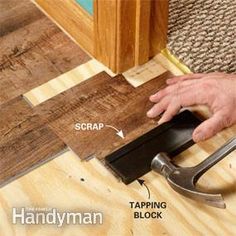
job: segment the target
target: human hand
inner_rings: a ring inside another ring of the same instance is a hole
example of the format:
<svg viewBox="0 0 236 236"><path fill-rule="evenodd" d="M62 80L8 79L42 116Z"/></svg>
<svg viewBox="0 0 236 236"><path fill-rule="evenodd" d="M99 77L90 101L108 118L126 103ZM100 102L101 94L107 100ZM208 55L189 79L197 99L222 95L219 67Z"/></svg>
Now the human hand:
<svg viewBox="0 0 236 236"><path fill-rule="evenodd" d="M223 129L231 126L236 123L236 75L232 75L223 73L211 73L209 74L191 74L177 77L167 80L167 87L150 96L150 102L156 103L147 113L147 117L153 118L163 113L162 117L159 121L159 124L166 122L172 119L174 115L176 115L182 107L186 107L196 105L207 105L213 115L201 124L194 130L193 139L196 142L202 141L211 137Z"/></svg>

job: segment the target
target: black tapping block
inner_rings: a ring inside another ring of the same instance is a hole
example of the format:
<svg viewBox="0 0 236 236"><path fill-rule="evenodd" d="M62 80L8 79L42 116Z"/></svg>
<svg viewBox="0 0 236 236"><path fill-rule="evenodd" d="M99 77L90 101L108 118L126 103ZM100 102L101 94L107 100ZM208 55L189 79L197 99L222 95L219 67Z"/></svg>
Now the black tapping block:
<svg viewBox="0 0 236 236"><path fill-rule="evenodd" d="M172 120L157 127L145 134L139 137L135 140L131 142L107 156L105 159L106 164L120 177L125 184L128 184L137 179L151 170L151 162L154 157L160 152L164 152L168 153L170 157L173 157L185 150L194 144L192 137L193 130L201 123L201 120L195 116L192 112L186 110L175 116Z"/></svg>

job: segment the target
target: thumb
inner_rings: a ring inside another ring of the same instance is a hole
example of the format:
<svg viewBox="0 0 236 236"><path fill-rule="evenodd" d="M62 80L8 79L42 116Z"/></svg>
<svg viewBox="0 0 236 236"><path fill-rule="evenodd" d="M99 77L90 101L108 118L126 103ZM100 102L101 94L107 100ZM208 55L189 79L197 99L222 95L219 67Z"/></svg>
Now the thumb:
<svg viewBox="0 0 236 236"><path fill-rule="evenodd" d="M196 128L193 133L193 139L195 142L199 142L207 139L212 137L224 128L224 126L223 117L219 114L221 113L215 113L212 117L205 121Z"/></svg>

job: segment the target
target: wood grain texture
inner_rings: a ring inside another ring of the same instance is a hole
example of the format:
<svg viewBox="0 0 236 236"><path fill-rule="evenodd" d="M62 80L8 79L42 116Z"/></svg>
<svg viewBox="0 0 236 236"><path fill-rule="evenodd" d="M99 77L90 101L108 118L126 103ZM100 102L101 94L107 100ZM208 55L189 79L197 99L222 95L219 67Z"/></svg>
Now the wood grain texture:
<svg viewBox="0 0 236 236"><path fill-rule="evenodd" d="M22 97L18 97L0 106L1 113L0 114L0 186L2 186L39 165L49 160L66 148L65 144L45 125L42 119L33 111Z"/></svg>
<svg viewBox="0 0 236 236"><path fill-rule="evenodd" d="M6 23L2 25L11 25L4 28L2 33L4 34L0 39L0 87L1 91L0 98L0 104L24 93L37 86L42 84L47 81L56 77L62 73L72 69L80 64L82 64L89 60L89 57L58 28L49 20L44 16L42 16L39 10L29 1L17 1L14 8L8 1L0 3L5 6L1 20ZM7 20L19 7L22 13L17 15L9 22ZM40 16L31 18L31 14L35 14ZM24 10L31 10L28 12L24 12Z"/></svg>
<svg viewBox="0 0 236 236"><path fill-rule="evenodd" d="M93 155L101 159L111 152L117 149L125 144L156 126L156 122L146 117L146 112L153 105L149 101L148 97L164 84L165 80L170 77L170 73L165 73L143 85L135 89L121 76L112 78L103 72L59 95L35 107L37 113L47 121L52 129L81 159L85 159ZM77 122L101 122L107 125L112 125L124 131L125 135L125 139L123 140L115 134L114 130L107 128L97 131L77 131L73 128Z"/></svg>
<svg viewBox="0 0 236 236"><path fill-rule="evenodd" d="M80 235L107 235L111 236L122 235L126 236L135 235L153 236L160 235L200 236L205 235L213 236L218 235L235 235L236 229L235 221L236 203L236 153L232 153L203 176L200 183L201 187L208 191L212 189L222 192L227 206L226 210L216 209L185 198L172 190L162 177L150 172L143 177L151 193L151 201L167 201L167 207L163 212L163 220L155 220L133 219L134 210L129 207L129 201L149 201L146 189L135 182L127 187L116 179L97 159L93 159L88 162L81 162L72 151L68 151L59 157L0 189L0 235L15 236L29 236L53 235L57 236ZM63 212L68 211L101 211L104 216L104 223L100 225L89 226L67 225L60 228L49 225L32 225L12 224L12 207L55 208ZM177 164L184 166L192 166L202 161L222 145L236 133L236 125L221 132L211 139L194 146L182 153L175 159ZM44 91L37 91L34 95L34 100L48 99L52 87L48 86ZM208 116L206 111L198 107L197 110ZM167 63L165 59L165 63L171 69L172 63ZM154 211L151 209L144 209L148 211ZM65 90L66 85L62 84Z"/></svg>
<svg viewBox="0 0 236 236"><path fill-rule="evenodd" d="M109 67L116 73L121 73L137 65L147 62L149 58L150 41L149 37L150 25L151 1L147 0L144 1L140 0L129 1L123 0L118 1L116 0L112 1L102 0L95 0L94 5L94 22L95 44L95 57Z"/></svg>
<svg viewBox="0 0 236 236"><path fill-rule="evenodd" d="M108 69L108 68L94 59L91 60L55 78L40 86L39 86L24 94L24 97L34 106L35 106L59 94L60 93L65 91L79 84L83 81L88 79L99 73L104 71L110 75L112 77L116 76ZM46 91L47 95L48 96L37 96L36 98L35 94L44 94Z"/></svg>
<svg viewBox="0 0 236 236"><path fill-rule="evenodd" d="M151 14L150 33L150 57L153 57L163 49L166 48L167 42L168 21L169 9L169 0L152 0Z"/></svg>
<svg viewBox="0 0 236 236"><path fill-rule="evenodd" d="M95 38L94 36L95 57L100 61L108 66L112 71L117 71L117 60L116 56L117 52L117 0L112 1L102 0L94 0L94 32Z"/></svg>
<svg viewBox="0 0 236 236"><path fill-rule="evenodd" d="M110 68L116 73L124 72L126 70L134 66L135 64L135 52L140 48L136 47L136 33L139 33L139 30L136 31L136 27L137 7L136 1L131 1L121 0L119 1L95 0L94 17L95 46L95 57Z"/></svg>
<svg viewBox="0 0 236 236"><path fill-rule="evenodd" d="M147 62L149 58L155 55L163 49L166 45L167 39L168 17L168 0L115 0L111 1L103 0L94 0L94 17L91 16L73 0L33 0L37 5L41 9L78 43L93 56L107 66L115 73L121 73L135 66Z"/></svg>
<svg viewBox="0 0 236 236"><path fill-rule="evenodd" d="M93 55L94 53L94 35L93 20L92 16L81 7L73 0L31 0L45 13L60 27L76 41L80 46Z"/></svg>
<svg viewBox="0 0 236 236"><path fill-rule="evenodd" d="M142 65L134 67L123 73L123 75L126 79L132 86L137 87L151 80L152 79L157 77L168 71L165 67L164 67L158 62L154 59L151 59L146 63Z"/></svg>
<svg viewBox="0 0 236 236"><path fill-rule="evenodd" d="M164 55L161 53L160 53L156 55L152 60L164 67L166 70L170 71L173 75L178 76L179 76L183 75L183 71L178 67ZM190 71L189 73L191 73Z"/></svg>
<svg viewBox="0 0 236 236"><path fill-rule="evenodd" d="M127 70L135 65L135 52L136 46L135 48L136 39L137 35L135 34L140 32L136 31L137 11L137 1L132 1L120 0L118 1L117 2L117 56L116 54L117 60L117 71L115 72L123 72Z"/></svg>
<svg viewBox="0 0 236 236"><path fill-rule="evenodd" d="M0 0L0 7L1 11L0 18L0 38L4 35L14 31L26 25L31 23L44 17L42 13L32 4L27 0L12 0L8 1L4 0Z"/></svg>
<svg viewBox="0 0 236 236"><path fill-rule="evenodd" d="M150 55L150 34L151 10L151 6L152 0L144 0L146 1L141 0L137 0L136 7L136 32L135 55L135 65L140 65L147 62L149 59Z"/></svg>

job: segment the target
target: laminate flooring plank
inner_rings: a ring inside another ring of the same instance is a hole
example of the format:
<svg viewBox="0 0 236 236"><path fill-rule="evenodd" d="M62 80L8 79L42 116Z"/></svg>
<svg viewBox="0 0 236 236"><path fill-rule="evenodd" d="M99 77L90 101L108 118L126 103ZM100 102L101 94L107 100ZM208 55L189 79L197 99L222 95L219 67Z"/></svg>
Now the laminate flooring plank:
<svg viewBox="0 0 236 236"><path fill-rule="evenodd" d="M0 24L2 21L4 26L0 26L2 37L0 37L0 104L1 104L30 90L88 61L90 58L78 45L73 42L53 23L45 16L41 14L39 10L30 1L14 1L16 0L7 1L0 0L0 4L5 6L1 12ZM15 9L19 8L19 14L15 17L11 17ZM11 26L7 27L8 18L12 19ZM16 4L15 8L11 5L12 1Z"/></svg>
<svg viewBox="0 0 236 236"><path fill-rule="evenodd" d="M135 88L126 81L122 75L112 78L104 72L103 72L76 86L35 107L36 111L49 125L54 132L83 160L94 155L98 158L102 159L107 155L158 125L156 120L152 120L146 117L146 112L153 105L149 101L149 96L162 86L167 78L171 77L171 73L167 72L137 88ZM125 135L125 140L118 137L113 129L107 127L97 131L81 131L75 130L75 124L79 122L82 123L97 123L101 122L107 125L111 125L123 130Z"/></svg>
<svg viewBox="0 0 236 236"><path fill-rule="evenodd" d="M28 24L33 22L34 21L44 17L43 13L38 10L30 1L31 0L0 0L0 37Z"/></svg>
<svg viewBox="0 0 236 236"><path fill-rule="evenodd" d="M26 173L30 170L54 157L67 147L66 146L33 110L23 98L20 96L0 106L0 178L0 187L6 184L10 181Z"/></svg>

